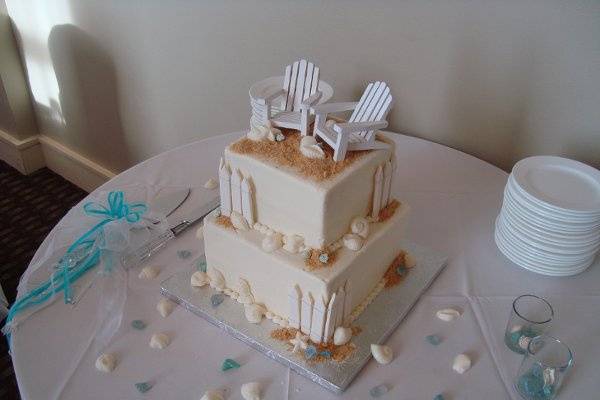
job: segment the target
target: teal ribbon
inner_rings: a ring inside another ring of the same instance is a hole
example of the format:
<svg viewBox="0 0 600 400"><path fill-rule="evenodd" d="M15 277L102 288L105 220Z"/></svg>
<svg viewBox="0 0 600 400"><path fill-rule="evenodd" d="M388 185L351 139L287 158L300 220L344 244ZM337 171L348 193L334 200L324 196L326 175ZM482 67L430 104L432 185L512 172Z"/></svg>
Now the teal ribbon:
<svg viewBox="0 0 600 400"><path fill-rule="evenodd" d="M44 303L57 293L63 291L65 304L71 303L73 299L71 284L76 281L100 261L103 249L99 245L104 239L103 234L103 227L110 222L122 220L128 223L137 223L148 208L144 203L126 203L123 191L111 191L107 197L107 205L94 202L88 202L83 206L84 212L88 215L101 218L99 222L72 243L57 264L57 271L47 280L20 298L11 306L6 320L5 329L9 326L16 315L27 308Z"/></svg>

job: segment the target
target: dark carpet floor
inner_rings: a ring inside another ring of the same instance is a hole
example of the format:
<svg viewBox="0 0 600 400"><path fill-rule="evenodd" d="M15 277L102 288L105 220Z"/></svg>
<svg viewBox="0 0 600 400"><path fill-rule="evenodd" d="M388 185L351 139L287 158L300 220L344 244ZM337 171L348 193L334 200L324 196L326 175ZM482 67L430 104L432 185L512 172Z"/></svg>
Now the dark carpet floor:
<svg viewBox="0 0 600 400"><path fill-rule="evenodd" d="M10 303L14 301L19 279L39 246L47 234L69 209L78 203L87 193L46 168L27 176L22 175L16 170L0 160L0 283ZM0 399L20 399L19 393L6 341L2 338L0 342Z"/></svg>

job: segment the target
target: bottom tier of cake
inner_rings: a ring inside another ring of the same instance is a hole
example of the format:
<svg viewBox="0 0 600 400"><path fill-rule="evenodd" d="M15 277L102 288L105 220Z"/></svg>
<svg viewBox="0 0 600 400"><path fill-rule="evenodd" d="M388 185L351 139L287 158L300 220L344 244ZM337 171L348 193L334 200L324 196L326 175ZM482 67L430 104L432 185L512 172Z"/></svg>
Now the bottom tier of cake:
<svg viewBox="0 0 600 400"><path fill-rule="evenodd" d="M256 229L240 230L224 222L217 210L205 218L204 234L208 281L213 288L233 297L245 306L248 320L259 322L263 315L282 326L296 328L308 335L314 343L330 341L336 327L350 324L385 285L384 276L401 252L400 239L403 234L408 208L402 205L384 222L372 222L369 227L369 234L359 251L355 251L342 246L329 255L335 260L320 266L311 265L306 259L306 254L288 252L282 248L267 253L262 246L265 235Z"/></svg>

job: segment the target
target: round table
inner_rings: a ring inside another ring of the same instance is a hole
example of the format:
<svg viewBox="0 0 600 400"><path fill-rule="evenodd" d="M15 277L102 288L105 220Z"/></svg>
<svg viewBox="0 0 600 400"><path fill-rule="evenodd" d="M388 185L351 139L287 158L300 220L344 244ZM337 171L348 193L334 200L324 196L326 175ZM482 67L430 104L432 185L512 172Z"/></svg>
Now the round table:
<svg viewBox="0 0 600 400"><path fill-rule="evenodd" d="M507 174L494 166L450 148L412 137L390 134L397 145L398 172L394 180L394 196L411 205L408 235L412 241L446 254L451 261L388 341L397 356L391 365L382 366L371 360L342 397L352 399L368 399L370 388L385 382L392 390L383 399L430 399L442 392L446 399L518 399L511 382L522 358L507 349L503 343L503 334L513 298L524 293L535 293L548 299L555 308L556 318L551 332L571 346L575 355L575 365L561 392L562 399L582 399L597 396L600 325L600 269L596 264L578 276L563 278L546 277L523 270L503 257L494 244L493 226L500 207ZM113 373L101 373L93 367L97 354L89 350L75 367L75 354L89 344L98 296L97 288L92 288L74 308L58 301L27 319L13 336L12 353L17 378L23 399L132 399L199 399L207 388L221 388L227 391L227 399L241 399L239 388L244 382L257 381L264 383L264 399L336 399L340 398L264 356L179 306L167 319L156 312L160 282L191 262L177 257L177 250L190 249L195 257L204 250L193 229L168 246L151 262L162 267L160 277L151 281L140 281L135 270L130 275L123 325L108 351L117 353L120 361ZM224 147L243 133L232 133L192 143L158 155L122 173L99 189L107 190L140 183L154 187L193 187L192 197L177 211L182 213L217 193L202 187L209 178L216 178L218 161ZM473 367L462 376L451 370L452 359L459 353L466 353L473 359ZM170 346L163 350L149 349L148 342L153 332L167 332L173 337ZM463 315L454 322L443 322L435 317L436 310L450 306L459 308ZM234 358L242 364L240 369L221 372L220 367L225 358ZM153 380L155 386L143 396L136 391L134 383ZM143 332L131 329L130 321L140 318L149 324ZM430 334L440 335L443 343L434 347L424 340ZM48 237L39 251L48 245ZM75 371L65 379L68 370ZM62 222L72 217L70 212Z"/></svg>

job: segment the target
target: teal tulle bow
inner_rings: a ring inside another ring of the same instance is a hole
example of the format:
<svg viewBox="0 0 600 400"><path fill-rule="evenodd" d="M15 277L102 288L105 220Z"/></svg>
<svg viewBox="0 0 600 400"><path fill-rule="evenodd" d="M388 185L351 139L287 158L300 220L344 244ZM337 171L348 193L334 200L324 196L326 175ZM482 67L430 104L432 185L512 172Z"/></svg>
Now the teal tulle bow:
<svg viewBox="0 0 600 400"><path fill-rule="evenodd" d="M18 313L32 306L41 304L47 301L56 293L63 292L65 303L71 303L73 299L71 284L76 281L100 261L102 253L102 248L99 244L103 241L102 228L110 222L122 220L128 223L137 223L148 208L144 203L126 203L123 191L113 191L108 194L106 205L95 202L88 202L83 206L84 212L88 215L101 218L101 220L69 246L66 252L57 263L56 270L49 279L42 283L37 287L16 300L9 310L4 329L6 335L10 333L8 328Z"/></svg>

